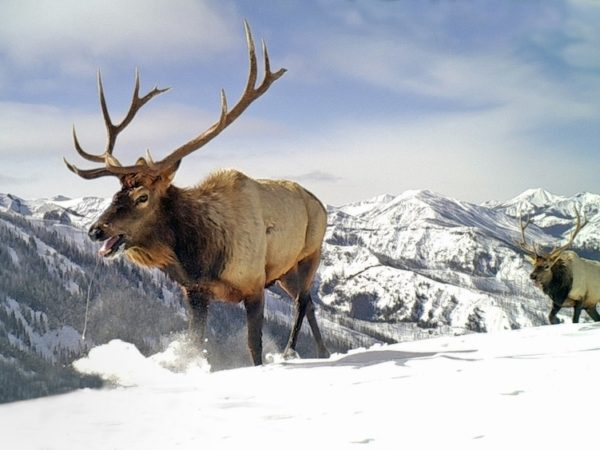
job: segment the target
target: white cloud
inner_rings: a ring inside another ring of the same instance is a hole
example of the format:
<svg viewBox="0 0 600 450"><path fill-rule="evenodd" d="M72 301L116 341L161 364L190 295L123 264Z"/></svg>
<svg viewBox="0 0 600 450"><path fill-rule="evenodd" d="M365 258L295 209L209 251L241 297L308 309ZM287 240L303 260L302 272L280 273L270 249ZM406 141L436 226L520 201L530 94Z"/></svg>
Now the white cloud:
<svg viewBox="0 0 600 450"><path fill-rule="evenodd" d="M550 118L572 119L592 116L598 113L598 106L589 96L559 79L552 77L537 65L519 59L510 51L450 54L433 47L425 47L414 41L397 42L387 37L377 37L369 40L360 36L349 35L333 37L325 41L319 53L323 67L329 67L337 76L350 77L361 83L386 89L395 95L417 95L439 100L453 101L458 107L507 108L511 109L509 116L523 125L528 121L537 124Z"/></svg>
<svg viewBox="0 0 600 450"><path fill-rule="evenodd" d="M30 154L38 154L48 148L55 148L64 141L59 130L64 129L68 132L70 125L63 112L59 107L47 105L34 105L12 102L0 102L0 155L22 154L26 152Z"/></svg>
<svg viewBox="0 0 600 450"><path fill-rule="evenodd" d="M333 173L320 170L315 170L307 173L297 174L292 174L288 176L283 176L283 178L287 178L295 180L299 182L306 182L329 183L334 183L338 182L342 179Z"/></svg>
<svg viewBox="0 0 600 450"><path fill-rule="evenodd" d="M93 61L97 58L107 58L118 61L133 60L140 62L163 62L210 57L233 46L241 28L241 20L232 6L211 0L155 0L150 3L143 0L120 1L116 0L63 0L52 2L41 2L30 0L9 0L0 2L0 15L3 19L0 29L0 53L6 54L15 65L22 66L37 66L58 65L65 72L86 72L98 66Z"/></svg>
<svg viewBox="0 0 600 450"><path fill-rule="evenodd" d="M286 135L284 149L274 148L258 154L251 151L242 159L237 155L209 162L201 158L192 158L184 164L177 181L183 185L199 181L198 173L224 166L234 166L253 176L276 178L285 177L298 180L325 202L337 205L385 193L397 194L407 189L429 189L467 201L505 200L530 187L541 185L555 192L569 193L600 188L594 166L569 152L546 147L525 136L516 134L503 109L493 111L438 115L433 117L408 119L393 116L377 123L343 123L325 133L301 139ZM331 176L304 176L308 174L330 174Z"/></svg>

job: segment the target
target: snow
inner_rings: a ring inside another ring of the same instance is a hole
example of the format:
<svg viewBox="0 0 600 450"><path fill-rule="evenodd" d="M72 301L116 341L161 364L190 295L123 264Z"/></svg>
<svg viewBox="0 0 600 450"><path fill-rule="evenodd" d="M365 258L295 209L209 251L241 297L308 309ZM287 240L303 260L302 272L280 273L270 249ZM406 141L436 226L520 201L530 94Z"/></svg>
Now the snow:
<svg viewBox="0 0 600 450"><path fill-rule="evenodd" d="M15 266L20 267L20 259L17 253L14 249L10 247L6 247L6 248L11 259L11 261Z"/></svg>
<svg viewBox="0 0 600 450"><path fill-rule="evenodd" d="M99 372L116 385L98 390L82 390L60 396L0 405L3 447L25 449L101 449L294 448L429 448L437 444L446 448L500 448L507 445L522 446L535 443L536 448L553 448L589 444L598 419L588 412L600 399L600 395L593 386L600 373L600 324L567 324L512 331L439 338L357 350L325 360L301 360L211 373L195 359L173 371L165 368L166 363L182 357L175 347L162 354L145 358L131 345L117 340L92 350L87 357L76 364L80 371Z"/></svg>

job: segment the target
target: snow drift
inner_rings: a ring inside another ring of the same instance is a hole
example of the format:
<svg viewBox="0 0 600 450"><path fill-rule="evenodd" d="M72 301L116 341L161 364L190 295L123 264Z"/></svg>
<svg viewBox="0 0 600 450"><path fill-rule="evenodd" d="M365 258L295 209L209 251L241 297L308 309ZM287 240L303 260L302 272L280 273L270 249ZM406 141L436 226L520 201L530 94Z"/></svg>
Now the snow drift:
<svg viewBox="0 0 600 450"><path fill-rule="evenodd" d="M114 341L97 349L76 365L115 379L116 387L93 390L83 390L61 396L1 405L2 442L7 448L32 449L68 449L233 448L375 448L501 448L531 445L542 448L570 448L591 443L597 420L590 410L600 399L599 392L583 380L596 380L600 372L600 324L568 324L511 331L442 338L362 349L332 356L329 360L305 360L209 373L192 364L189 370L170 371L163 366L166 356L144 358L126 342Z"/></svg>

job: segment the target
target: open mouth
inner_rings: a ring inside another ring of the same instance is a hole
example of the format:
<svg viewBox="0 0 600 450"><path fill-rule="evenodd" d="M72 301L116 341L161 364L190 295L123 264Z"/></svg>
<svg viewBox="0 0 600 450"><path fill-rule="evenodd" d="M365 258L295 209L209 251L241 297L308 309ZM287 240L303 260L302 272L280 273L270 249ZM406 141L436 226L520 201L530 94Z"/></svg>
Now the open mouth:
<svg viewBox="0 0 600 450"><path fill-rule="evenodd" d="M121 253L124 248L125 244L125 236L121 234L122 235L115 235L104 241L102 247L99 249L98 254L103 257L106 258L114 257Z"/></svg>

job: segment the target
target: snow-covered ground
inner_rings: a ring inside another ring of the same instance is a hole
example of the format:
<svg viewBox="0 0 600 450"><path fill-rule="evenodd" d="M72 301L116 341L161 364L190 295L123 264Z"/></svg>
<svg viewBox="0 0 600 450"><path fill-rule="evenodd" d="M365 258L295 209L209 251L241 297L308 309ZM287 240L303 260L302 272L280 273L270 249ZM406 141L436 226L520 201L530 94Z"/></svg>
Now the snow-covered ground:
<svg viewBox="0 0 600 450"><path fill-rule="evenodd" d="M569 448L594 442L598 421L595 409L600 397L595 385L600 375L600 324L565 324L519 330L432 339L372 348L333 356L328 360L302 360L273 363L262 367L210 372L202 360L187 360L175 344L163 353L146 359L131 345L117 340L92 350L87 358L76 363L79 370L98 372L115 383L115 387L77 391L69 394L29 401L0 405L1 448L36 449L265 449L316 448L333 449L356 448L500 448L519 448L534 444L536 448ZM166 369L164 365L179 365L178 369Z"/></svg>

